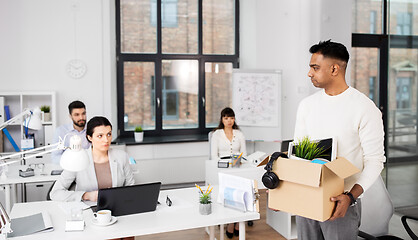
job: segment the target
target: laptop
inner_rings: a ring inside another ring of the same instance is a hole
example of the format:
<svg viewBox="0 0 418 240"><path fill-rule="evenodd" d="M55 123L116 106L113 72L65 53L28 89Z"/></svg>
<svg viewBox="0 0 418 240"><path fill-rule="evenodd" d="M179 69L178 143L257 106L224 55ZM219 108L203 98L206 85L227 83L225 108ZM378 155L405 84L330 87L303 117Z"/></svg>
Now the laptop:
<svg viewBox="0 0 418 240"><path fill-rule="evenodd" d="M113 216L121 216L125 215L141 213L146 212L155 211L157 205L159 193L160 192L161 182L152 183L136 185L103 189L100 189L98 192L97 211L105 209L111 210Z"/></svg>

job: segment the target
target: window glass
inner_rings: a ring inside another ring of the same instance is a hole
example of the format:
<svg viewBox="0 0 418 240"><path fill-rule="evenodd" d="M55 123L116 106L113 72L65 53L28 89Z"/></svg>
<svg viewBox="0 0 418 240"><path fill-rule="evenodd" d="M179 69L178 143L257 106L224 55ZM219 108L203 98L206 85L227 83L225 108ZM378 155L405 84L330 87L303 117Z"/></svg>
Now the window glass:
<svg viewBox="0 0 418 240"><path fill-rule="evenodd" d="M234 0L203 0L203 54L226 54L230 55L235 54L235 7Z"/></svg>
<svg viewBox="0 0 418 240"><path fill-rule="evenodd" d="M379 101L378 96L379 96L378 91L379 87L378 82L378 68L379 70L378 61L378 56L379 56L377 48L357 48L353 47L351 50L350 63L351 61L351 76L352 86L361 92L368 96L378 105Z"/></svg>
<svg viewBox="0 0 418 240"><path fill-rule="evenodd" d="M403 12L399 13L398 12L396 19L396 34L401 35L411 35L411 31L412 23L411 13Z"/></svg>
<svg viewBox="0 0 418 240"><path fill-rule="evenodd" d="M214 128L218 126L220 118L220 114L223 108L228 107L232 107L232 72L233 68L232 63L206 62L205 65L205 85L206 95L205 100L206 116L206 128Z"/></svg>
<svg viewBox="0 0 418 240"><path fill-rule="evenodd" d="M161 1L162 7L161 9L162 13L162 20L162 27L177 27L178 22L177 7L177 0L163 0ZM152 0L151 3L151 16L150 20L152 25L157 26L157 0Z"/></svg>
<svg viewBox="0 0 418 240"><path fill-rule="evenodd" d="M390 28L389 27L390 34L399 35L418 35L418 29L414 25L414 20L417 21L414 16L417 16L418 9L418 5L416 1L390 1L390 14L389 18Z"/></svg>
<svg viewBox="0 0 418 240"><path fill-rule="evenodd" d="M157 30L155 25L150 24L150 21L156 21L156 15L150 18L151 5L149 1L121 0L120 3L121 8L120 11L120 36L121 52L128 53L157 53Z"/></svg>
<svg viewBox="0 0 418 240"><path fill-rule="evenodd" d="M163 92L161 103L162 103L163 119L163 129L188 128L198 128L198 60L163 60L162 65L163 85L162 94Z"/></svg>
<svg viewBox="0 0 418 240"><path fill-rule="evenodd" d="M389 148L388 155L391 157L410 156L418 155L417 137L416 135L417 123L417 75L418 53L418 49L413 49L391 48L389 56L389 72L388 100L389 110L388 108Z"/></svg>
<svg viewBox="0 0 418 240"><path fill-rule="evenodd" d="M198 0L188 1L166 0L162 0L161 6L162 14L162 53L177 53L181 54L190 53L198 53Z"/></svg>
<svg viewBox="0 0 418 240"><path fill-rule="evenodd" d="M155 130L155 117L154 100L153 96L155 95L154 84L155 67L153 62L124 62L124 127L125 131L132 131L136 126L140 125L145 130Z"/></svg>
<svg viewBox="0 0 418 240"><path fill-rule="evenodd" d="M369 33L378 34L382 33L382 0L353 0L352 17L352 33Z"/></svg>

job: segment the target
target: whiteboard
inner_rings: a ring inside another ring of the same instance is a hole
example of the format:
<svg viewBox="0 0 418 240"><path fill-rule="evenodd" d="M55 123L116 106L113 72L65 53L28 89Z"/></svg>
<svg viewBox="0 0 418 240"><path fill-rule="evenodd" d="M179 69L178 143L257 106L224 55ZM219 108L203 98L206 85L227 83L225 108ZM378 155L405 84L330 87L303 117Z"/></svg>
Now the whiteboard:
<svg viewBox="0 0 418 240"><path fill-rule="evenodd" d="M268 141L281 140L281 70L251 70L233 69L232 105L235 112L237 124L239 125L247 140L263 140Z"/></svg>

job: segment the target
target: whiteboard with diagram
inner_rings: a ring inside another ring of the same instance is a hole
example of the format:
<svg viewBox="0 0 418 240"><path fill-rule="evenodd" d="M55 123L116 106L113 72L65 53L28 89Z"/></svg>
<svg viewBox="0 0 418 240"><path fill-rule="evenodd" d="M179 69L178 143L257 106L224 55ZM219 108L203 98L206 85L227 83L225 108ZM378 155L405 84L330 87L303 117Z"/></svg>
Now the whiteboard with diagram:
<svg viewBox="0 0 418 240"><path fill-rule="evenodd" d="M248 70L234 69L233 74L232 104L236 115L236 120L243 132L247 140L281 140L281 81L281 70Z"/></svg>

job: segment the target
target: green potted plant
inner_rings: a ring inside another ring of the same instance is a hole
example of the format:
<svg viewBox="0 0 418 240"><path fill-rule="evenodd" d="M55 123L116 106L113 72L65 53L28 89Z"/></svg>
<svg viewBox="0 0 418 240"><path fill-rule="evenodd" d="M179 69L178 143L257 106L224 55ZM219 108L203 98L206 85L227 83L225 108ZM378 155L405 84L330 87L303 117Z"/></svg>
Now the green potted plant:
<svg viewBox="0 0 418 240"><path fill-rule="evenodd" d="M199 190L199 210L200 214L204 215L208 215L212 213L211 202L212 204L211 197L211 193L213 189L213 187L211 188L209 184L208 189L207 187L206 191L203 191L200 186L196 184L196 186Z"/></svg>
<svg viewBox="0 0 418 240"><path fill-rule="evenodd" d="M327 154L325 154L326 149L322 147L319 146L319 142L310 140L309 137L305 136L297 143L295 145L295 149L294 153L296 157L308 160L312 160L316 158L322 158L327 156Z"/></svg>
<svg viewBox="0 0 418 240"><path fill-rule="evenodd" d="M41 105L41 109L40 107L42 114L42 119L44 122L48 122L51 121L50 106L44 105L42 107Z"/></svg>
<svg viewBox="0 0 418 240"><path fill-rule="evenodd" d="M143 137L144 133L142 127L140 126L136 126L134 130L134 136L135 142L141 142L143 141Z"/></svg>

